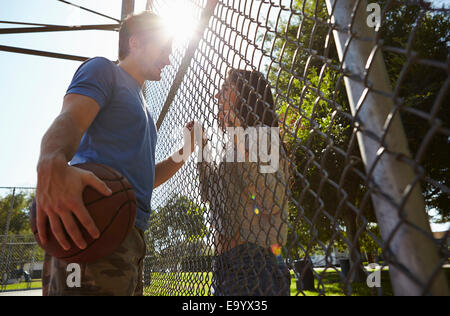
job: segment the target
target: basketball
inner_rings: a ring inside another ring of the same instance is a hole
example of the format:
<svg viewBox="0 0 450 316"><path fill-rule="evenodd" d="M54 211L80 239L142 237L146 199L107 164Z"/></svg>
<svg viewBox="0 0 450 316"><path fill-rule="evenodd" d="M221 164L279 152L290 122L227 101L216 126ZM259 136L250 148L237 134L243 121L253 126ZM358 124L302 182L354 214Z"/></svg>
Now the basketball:
<svg viewBox="0 0 450 316"><path fill-rule="evenodd" d="M100 232L100 237L97 239L93 239L88 232L77 220L81 232L87 244L86 249L80 249L76 245L66 233L71 246L70 250L66 251L61 247L51 231L50 224L48 221L47 236L47 242L45 246L41 244L38 233L36 222L36 201L33 199L30 215L30 222L32 231L38 244L51 256L70 263L81 263L92 262L107 256L115 251L125 239L128 234L133 227L136 215L136 198L132 187L126 178L115 170L105 165L94 163L86 163L84 164L74 165L74 167L93 172L98 178L105 182L112 192L111 196L105 196L91 187L87 186L83 192L83 200L86 207Z"/></svg>

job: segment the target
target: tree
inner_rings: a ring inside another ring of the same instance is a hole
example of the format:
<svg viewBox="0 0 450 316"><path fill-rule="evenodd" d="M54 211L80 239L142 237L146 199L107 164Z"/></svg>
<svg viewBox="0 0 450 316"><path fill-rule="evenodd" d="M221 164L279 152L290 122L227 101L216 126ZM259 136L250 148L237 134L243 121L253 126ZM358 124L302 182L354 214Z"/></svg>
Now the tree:
<svg viewBox="0 0 450 316"><path fill-rule="evenodd" d="M267 37L268 50L273 52L277 62L271 63L268 69L270 79L278 95L277 105L283 132L283 140L287 145L297 168L292 190L294 197L290 207L290 220L294 229L289 235L294 254L307 252L320 243L323 250L329 250L333 242L351 247L351 264L359 264L361 249L374 250L373 238L368 237L367 230L379 237L373 206L370 197L366 196L367 190L364 179L360 176L365 174L360 152L351 127L350 109L342 78L337 68L338 60L333 37L327 24L328 16L324 0L297 0L295 9L304 13L278 24L279 34ZM449 40L449 19L441 14L427 13L421 16L420 7L397 2L389 9L382 26L381 33L385 46L406 47L413 27L418 26L413 48L423 58L446 63L448 51L446 45ZM401 113L412 152L417 153L422 146L428 145L427 153L421 162L430 181L423 181L424 194L428 209L438 210L441 221L448 221L449 211L449 195L441 188L448 188L449 153L448 138L444 133L437 132L427 144L422 143L430 128L430 124L418 124L418 117L411 112L405 111ZM447 73L441 69L418 63L407 63L408 55L386 52L385 59L393 88L399 81L399 76L406 64L408 73L399 86L400 96L404 98L406 106L430 114L435 101L447 78ZM438 114L443 126L448 126L450 109L441 107ZM358 272L356 278L362 280L363 274ZM334 234L337 229L341 234Z"/></svg>
<svg viewBox="0 0 450 316"><path fill-rule="evenodd" d="M385 46L407 48L410 37L414 36L412 48L415 52L417 59L413 62L408 62L409 57L405 54L401 54L387 51L384 55L393 88L398 85L401 73L405 70L399 89L399 97L404 103L407 108L427 114L435 112L436 120L432 120L419 116L413 112L402 111L401 115L411 151L415 154L425 147L423 158L419 161L425 171L425 178L422 182L423 191L428 211L435 210L437 214L432 221L444 223L450 221L450 196L449 192L450 180L448 171L450 166L450 148L448 140L449 134L443 132L435 131L431 139L427 141L428 133L439 124L448 130L450 123L450 107L441 104L440 108L435 108L439 93L443 93L442 100L446 100L448 96L448 86L444 83L449 79L446 66L448 62L448 44L450 40L450 20L449 15L441 12L424 12L419 6L404 4L397 2L392 4L382 24L381 32ZM419 59L445 64L444 69L419 62ZM385 5L388 1L384 0L379 3Z"/></svg>
<svg viewBox="0 0 450 316"><path fill-rule="evenodd" d="M29 223L29 207L35 194L28 194L24 192L15 192L5 196L0 199L0 227L1 231L0 236L0 281L5 275L11 278L17 268L23 268L24 264L33 260L37 261L43 259L43 252L34 241L34 237L31 231ZM7 236L4 235L8 222L8 227ZM2 280L6 282L8 280Z"/></svg>
<svg viewBox="0 0 450 316"><path fill-rule="evenodd" d="M0 233L2 235L4 234L4 230L6 227L7 222L9 213L11 212L10 219L8 234L13 235L23 235L32 234L29 224L29 207L34 197L34 194L28 194L23 192L19 192L14 194L11 193L0 199L0 229L3 229Z"/></svg>
<svg viewBox="0 0 450 316"><path fill-rule="evenodd" d="M210 232L206 224L206 210L200 206L194 201L185 196L174 195L168 200L164 206L160 207L153 212L150 222L150 227L148 235L149 239L148 248L148 252L157 258L161 268L168 268L173 271L177 270L184 257L199 256L204 256L208 255L207 246L205 242L208 239Z"/></svg>

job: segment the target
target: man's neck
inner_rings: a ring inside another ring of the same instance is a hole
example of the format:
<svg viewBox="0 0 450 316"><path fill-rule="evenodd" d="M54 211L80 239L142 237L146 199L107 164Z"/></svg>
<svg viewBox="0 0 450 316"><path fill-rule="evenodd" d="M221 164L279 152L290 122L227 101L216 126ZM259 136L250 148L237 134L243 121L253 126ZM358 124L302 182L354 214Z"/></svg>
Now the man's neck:
<svg viewBox="0 0 450 316"><path fill-rule="evenodd" d="M131 59L127 58L121 61L120 61L118 66L120 67L133 77L140 85L142 88L143 86L145 81L144 77L140 73L138 65L135 64Z"/></svg>

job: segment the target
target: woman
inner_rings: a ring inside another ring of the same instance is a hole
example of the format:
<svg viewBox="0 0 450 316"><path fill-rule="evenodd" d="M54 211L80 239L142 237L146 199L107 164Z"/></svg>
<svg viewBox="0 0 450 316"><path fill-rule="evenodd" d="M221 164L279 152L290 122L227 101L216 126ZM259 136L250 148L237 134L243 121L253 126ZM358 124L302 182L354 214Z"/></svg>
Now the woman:
<svg viewBox="0 0 450 316"><path fill-rule="evenodd" d="M250 159L250 142L238 142L236 138L232 137L233 156L245 153L245 162L225 162L215 165L210 158L198 164L202 199L210 203L210 221L215 230L215 246L216 258L213 271L213 288L216 296L290 295L290 275L286 265L279 263L281 248L286 242L288 206L287 202L288 182L288 168L283 147L279 148L279 168L273 173L260 173L261 162ZM267 127L272 127L277 131L278 121L274 108L274 101L268 82L261 73L254 71L230 70L224 84L217 97L219 105L218 124L224 130L235 127L256 128L260 136L268 131ZM204 139L205 152L210 154L206 138ZM271 135L266 135L269 141Z"/></svg>

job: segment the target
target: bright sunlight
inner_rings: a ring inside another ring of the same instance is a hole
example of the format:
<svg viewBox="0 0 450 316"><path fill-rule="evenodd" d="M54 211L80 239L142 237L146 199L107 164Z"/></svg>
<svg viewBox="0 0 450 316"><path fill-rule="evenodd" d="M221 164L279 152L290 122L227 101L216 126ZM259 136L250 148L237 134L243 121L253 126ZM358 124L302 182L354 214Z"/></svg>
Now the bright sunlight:
<svg viewBox="0 0 450 316"><path fill-rule="evenodd" d="M173 0L169 1L156 1L156 13L162 17L166 21L168 30L172 36L176 39L186 39L190 38L193 34L197 25L197 21L195 18L195 11L196 9L192 3L187 1Z"/></svg>

